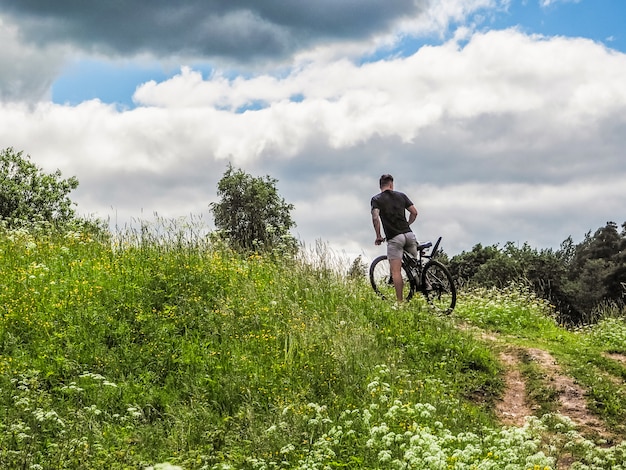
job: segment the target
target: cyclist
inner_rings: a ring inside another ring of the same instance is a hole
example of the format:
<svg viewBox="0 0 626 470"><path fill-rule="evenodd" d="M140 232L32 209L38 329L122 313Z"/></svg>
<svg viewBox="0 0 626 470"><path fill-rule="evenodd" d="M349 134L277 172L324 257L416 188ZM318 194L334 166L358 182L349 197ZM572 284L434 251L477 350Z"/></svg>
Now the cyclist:
<svg viewBox="0 0 626 470"><path fill-rule="evenodd" d="M384 174L379 179L380 193L371 198L371 208L372 220L376 236L375 244L379 245L385 240L381 233L381 221L387 242L387 255L390 265L391 275L396 293L397 301L402 303L403 297L402 293L404 283L401 272L403 250L408 251L412 256L417 257L417 241L415 235L409 227L416 220L418 212L412 201L404 193L394 190L394 180L392 175ZM407 220L405 211L410 212Z"/></svg>

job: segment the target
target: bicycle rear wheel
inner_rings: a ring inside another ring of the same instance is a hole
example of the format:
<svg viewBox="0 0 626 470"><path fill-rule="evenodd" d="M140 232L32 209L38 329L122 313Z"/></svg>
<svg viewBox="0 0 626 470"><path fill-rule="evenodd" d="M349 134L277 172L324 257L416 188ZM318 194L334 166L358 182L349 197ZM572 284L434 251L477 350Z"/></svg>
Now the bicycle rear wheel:
<svg viewBox="0 0 626 470"><path fill-rule="evenodd" d="M370 282L374 291L384 299L392 300L396 298L395 288L392 280L389 262L385 254L376 258L370 266L369 273ZM410 300L414 294L415 290L414 284L409 279L404 264L403 265L401 271L404 282L403 291L403 299Z"/></svg>
<svg viewBox="0 0 626 470"><path fill-rule="evenodd" d="M428 302L433 309L439 313L448 314L452 312L456 303L456 290L452 276L446 267L436 260L430 260L425 266L422 275L422 291Z"/></svg>

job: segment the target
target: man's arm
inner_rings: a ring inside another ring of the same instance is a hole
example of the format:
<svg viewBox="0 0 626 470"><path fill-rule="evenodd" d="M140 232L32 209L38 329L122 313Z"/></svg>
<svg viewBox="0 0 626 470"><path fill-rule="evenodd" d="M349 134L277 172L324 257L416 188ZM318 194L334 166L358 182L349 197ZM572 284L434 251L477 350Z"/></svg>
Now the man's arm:
<svg viewBox="0 0 626 470"><path fill-rule="evenodd" d="M380 245L384 239L381 235L381 229L380 212L378 208L373 208L371 212L372 216L372 221L376 235L375 245Z"/></svg>
<svg viewBox="0 0 626 470"><path fill-rule="evenodd" d="M406 209L409 211L409 215L408 224L410 225L416 220L418 213L418 212L415 206L413 204Z"/></svg>

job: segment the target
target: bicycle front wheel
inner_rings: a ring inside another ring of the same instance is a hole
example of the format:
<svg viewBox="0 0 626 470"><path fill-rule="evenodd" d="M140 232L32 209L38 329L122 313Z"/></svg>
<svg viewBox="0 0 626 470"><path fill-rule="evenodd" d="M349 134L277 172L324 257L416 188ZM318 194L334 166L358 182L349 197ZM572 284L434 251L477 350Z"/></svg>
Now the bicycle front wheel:
<svg viewBox="0 0 626 470"><path fill-rule="evenodd" d="M397 298L390 269L390 265L386 255L376 257L370 266L369 275L371 284L374 291L384 299L392 300ZM404 263L401 270L403 281L403 299L410 300L414 294L415 290L414 284L409 279Z"/></svg>
<svg viewBox="0 0 626 470"><path fill-rule="evenodd" d="M422 291L428 302L433 309L439 313L448 314L452 312L456 304L456 290L452 276L446 267L436 260L430 260L425 266L422 275Z"/></svg>

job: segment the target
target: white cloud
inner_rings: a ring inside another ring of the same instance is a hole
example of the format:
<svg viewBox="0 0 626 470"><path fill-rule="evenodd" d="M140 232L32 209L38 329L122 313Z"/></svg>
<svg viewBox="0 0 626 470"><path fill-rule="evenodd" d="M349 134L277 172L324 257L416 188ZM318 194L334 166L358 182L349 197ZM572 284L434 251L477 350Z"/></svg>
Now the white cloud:
<svg viewBox="0 0 626 470"><path fill-rule="evenodd" d="M457 23L462 24L471 14L482 11L487 14L496 10L507 8L511 0L445 0L431 3L430 7L422 16L405 20L403 24L403 28L406 32L415 33L423 33L425 32L442 34L447 31L451 23Z"/></svg>
<svg viewBox="0 0 626 470"><path fill-rule="evenodd" d="M289 156L295 155L310 138L323 139L334 148L349 147L375 137L397 137L406 142L412 142L424 128L435 125L445 119L468 120L487 115L529 115L528 119L509 132L538 134L546 122L558 123L553 132L561 136L578 131L579 127L593 125L603 116L621 110L626 104L626 90L621 84L626 72L626 56L607 50L591 41L576 39L529 37L513 29L474 35L463 49L454 40L440 47L424 47L411 57L359 65L344 60L326 64L311 64L280 79L267 75L229 80L218 74L205 80L200 74L186 67L176 77L161 83L150 82L138 88L134 99L140 104L161 109L197 109L206 124L205 133L211 134L218 121L221 135L209 140L220 143L213 149L218 158L234 158L242 161L257 158L269 150ZM259 102L263 109L237 114L232 111ZM302 102L289 102L291 96L303 96Z"/></svg>
<svg viewBox="0 0 626 470"><path fill-rule="evenodd" d="M582 0L540 0L539 2L541 7L545 8L548 7L561 3L578 3Z"/></svg>

